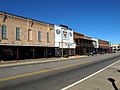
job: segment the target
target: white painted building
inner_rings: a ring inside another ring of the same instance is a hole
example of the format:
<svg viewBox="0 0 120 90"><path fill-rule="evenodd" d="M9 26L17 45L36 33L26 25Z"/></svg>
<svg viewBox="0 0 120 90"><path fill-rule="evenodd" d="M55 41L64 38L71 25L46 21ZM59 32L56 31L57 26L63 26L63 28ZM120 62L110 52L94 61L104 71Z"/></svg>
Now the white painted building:
<svg viewBox="0 0 120 90"><path fill-rule="evenodd" d="M120 51L120 44L112 44L111 46L113 51Z"/></svg>
<svg viewBox="0 0 120 90"><path fill-rule="evenodd" d="M99 46L98 39L94 38L91 39L96 42L93 42L94 48L99 48Z"/></svg>
<svg viewBox="0 0 120 90"><path fill-rule="evenodd" d="M67 54L65 52L69 51L68 52L70 56L71 55L73 51L76 47L75 42L74 44L74 39L73 34L74 36L73 31L73 30L63 26L58 25L54 25L54 29L55 39L55 47L58 47L60 49L64 49L64 53Z"/></svg>
<svg viewBox="0 0 120 90"><path fill-rule="evenodd" d="M99 47L99 43L97 38L93 38L91 39L95 42L92 42L94 47L94 53L96 53L97 55Z"/></svg>

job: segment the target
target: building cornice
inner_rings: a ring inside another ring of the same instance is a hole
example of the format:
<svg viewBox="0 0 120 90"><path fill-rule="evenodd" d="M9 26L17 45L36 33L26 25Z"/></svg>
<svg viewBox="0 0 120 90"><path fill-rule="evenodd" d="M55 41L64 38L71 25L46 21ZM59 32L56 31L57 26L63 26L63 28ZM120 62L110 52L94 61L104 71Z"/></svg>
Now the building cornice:
<svg viewBox="0 0 120 90"><path fill-rule="evenodd" d="M53 24L41 21L29 18L28 18L21 16L9 13L8 12L0 11L1 16L2 15L6 15L13 18L19 19L23 20L21 19L31 21L39 23L49 24L53 25Z"/></svg>

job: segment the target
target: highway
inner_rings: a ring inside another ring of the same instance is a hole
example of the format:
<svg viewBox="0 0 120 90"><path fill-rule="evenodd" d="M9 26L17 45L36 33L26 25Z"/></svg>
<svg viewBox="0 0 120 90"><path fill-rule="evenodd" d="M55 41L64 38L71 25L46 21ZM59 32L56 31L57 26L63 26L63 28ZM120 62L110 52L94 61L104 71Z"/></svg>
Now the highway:
<svg viewBox="0 0 120 90"><path fill-rule="evenodd" d="M11 66L5 67L1 67L0 70L0 90L59 90L75 82L84 78L107 66L119 60L120 60L120 53L116 53L114 54L107 54L95 56L92 56L87 58L83 58L71 59L62 61L52 62L41 63L25 65Z"/></svg>

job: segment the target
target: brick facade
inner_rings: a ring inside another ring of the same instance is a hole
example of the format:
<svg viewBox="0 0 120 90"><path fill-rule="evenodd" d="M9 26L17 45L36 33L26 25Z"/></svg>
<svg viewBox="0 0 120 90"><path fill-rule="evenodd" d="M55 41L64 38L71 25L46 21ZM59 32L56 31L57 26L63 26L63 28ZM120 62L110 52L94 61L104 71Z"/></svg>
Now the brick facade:
<svg viewBox="0 0 120 90"><path fill-rule="evenodd" d="M50 24L34 20L27 18L22 17L10 14L2 12L0 12L0 44L11 45L18 45L33 46L43 46L54 47L54 35L53 28L54 28L52 24ZM7 33L7 37L6 39L2 39L2 25L6 25ZM19 27L20 29L20 40L16 40L16 28ZM28 30L31 30L32 32L32 40L29 40L28 35ZM40 31L42 35L41 40L42 41L38 41L38 32ZM47 41L47 31L49 34L50 41L48 44Z"/></svg>
<svg viewBox="0 0 120 90"><path fill-rule="evenodd" d="M10 60L29 59L53 57L55 55L54 48L55 45L54 40L54 25L52 24L47 23L35 20L28 18L23 17L11 14L3 12L0 12L0 60Z"/></svg>
<svg viewBox="0 0 120 90"><path fill-rule="evenodd" d="M74 33L74 39L76 43L76 54L89 54L90 52L94 50L94 45L93 44L94 40L92 40L92 38L84 35L84 34L79 33L75 32Z"/></svg>

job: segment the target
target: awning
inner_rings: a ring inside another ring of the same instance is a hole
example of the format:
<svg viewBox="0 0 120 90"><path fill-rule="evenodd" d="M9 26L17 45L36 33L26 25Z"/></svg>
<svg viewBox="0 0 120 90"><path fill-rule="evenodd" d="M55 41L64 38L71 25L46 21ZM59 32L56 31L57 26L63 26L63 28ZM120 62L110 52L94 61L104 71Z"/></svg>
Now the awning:
<svg viewBox="0 0 120 90"><path fill-rule="evenodd" d="M112 47L108 46L105 46L99 45L99 48L106 49L110 49Z"/></svg>

